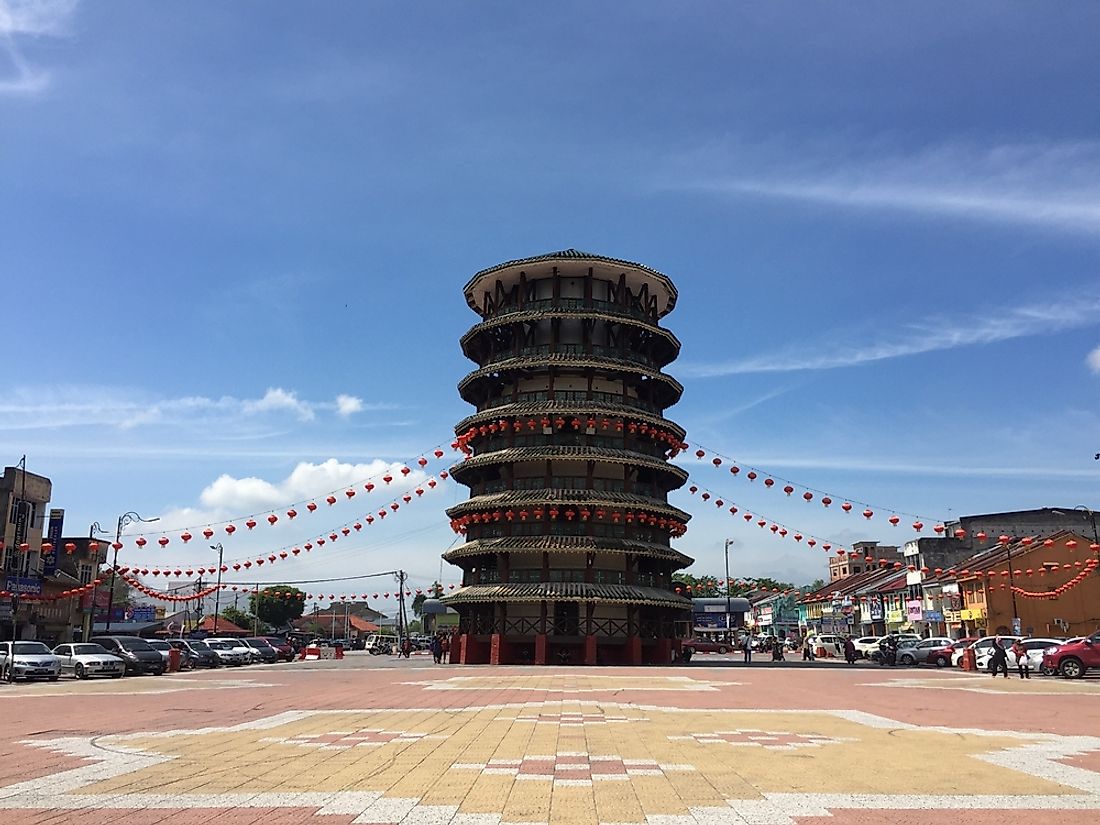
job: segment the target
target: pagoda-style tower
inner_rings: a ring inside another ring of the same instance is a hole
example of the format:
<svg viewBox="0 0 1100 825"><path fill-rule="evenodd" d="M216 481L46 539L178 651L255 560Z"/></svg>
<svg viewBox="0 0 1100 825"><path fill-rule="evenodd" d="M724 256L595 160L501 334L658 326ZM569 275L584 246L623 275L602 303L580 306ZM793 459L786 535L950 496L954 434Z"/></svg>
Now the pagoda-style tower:
<svg viewBox="0 0 1100 825"><path fill-rule="evenodd" d="M679 401L683 386L661 370L678 355L680 344L658 321L674 308L678 293L668 277L641 264L570 250L500 264L477 273L465 287L466 301L482 319L461 338L462 351L479 366L459 383L460 393L477 411L456 426L457 446L467 455L451 474L472 491L469 499L447 511L453 527L467 539L443 558L463 569L463 585L443 600L462 615L453 660L465 663L667 663L690 629L690 602L673 592L671 575L693 561L670 546L670 539L683 533L690 515L667 503L667 493L685 483L688 473L668 461L682 448L684 430L664 417L664 410Z"/></svg>

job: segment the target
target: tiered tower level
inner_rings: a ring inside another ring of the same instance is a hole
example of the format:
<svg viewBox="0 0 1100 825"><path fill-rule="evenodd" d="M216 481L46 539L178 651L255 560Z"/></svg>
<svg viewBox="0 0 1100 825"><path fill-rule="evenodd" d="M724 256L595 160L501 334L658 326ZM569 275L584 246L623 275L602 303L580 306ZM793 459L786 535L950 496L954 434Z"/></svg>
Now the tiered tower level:
<svg viewBox="0 0 1100 825"><path fill-rule="evenodd" d="M459 383L459 392L477 411L456 426L457 443L466 459L452 469L454 479L470 488L470 499L448 510L453 528L467 540L443 557L463 569L463 586L444 600L461 614L456 658L463 663L600 664L668 663L690 628L690 602L672 591L672 574L693 561L672 547L670 539L683 534L690 515L668 503L667 494L683 485L688 473L668 460L679 451L686 432L663 413L680 399L683 387L662 369L678 356L680 341L659 322L675 306L677 291L668 276L640 264L571 250L500 264L477 273L465 287L466 302L482 319L461 338L462 350L478 366Z"/></svg>

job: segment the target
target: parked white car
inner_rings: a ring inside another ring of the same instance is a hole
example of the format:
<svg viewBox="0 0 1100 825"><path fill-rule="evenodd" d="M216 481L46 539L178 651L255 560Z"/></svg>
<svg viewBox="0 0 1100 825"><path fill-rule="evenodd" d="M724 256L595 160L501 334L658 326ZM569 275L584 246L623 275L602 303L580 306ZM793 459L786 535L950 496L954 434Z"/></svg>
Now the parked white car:
<svg viewBox="0 0 1100 825"><path fill-rule="evenodd" d="M249 654L239 650L232 645L223 640L217 639L206 639L204 641L207 647L214 652L218 658L221 665L228 666L238 666L249 664L251 659Z"/></svg>
<svg viewBox="0 0 1100 825"><path fill-rule="evenodd" d="M243 663L250 664L258 660L255 650L242 639L230 637L216 637L214 638L205 640L208 644L213 641L228 645L231 650L243 657Z"/></svg>
<svg viewBox="0 0 1100 825"><path fill-rule="evenodd" d="M18 678L47 678L52 681L57 681L60 674L60 661L45 644L35 641L0 642L0 678L13 683Z"/></svg>
<svg viewBox="0 0 1100 825"><path fill-rule="evenodd" d="M112 678L122 678L125 673L125 661L107 651L101 644L88 642L57 645L52 652L60 660L60 672L70 673L80 680L98 676L108 676Z"/></svg>
<svg viewBox="0 0 1100 825"><path fill-rule="evenodd" d="M991 651L992 646L994 639L999 638L1002 644L1007 649L1020 637L1006 636L997 637L989 636L977 640L967 647L955 651L952 655L952 666L959 667L965 650L974 650L976 658L981 658L982 654Z"/></svg>
<svg viewBox="0 0 1100 825"><path fill-rule="evenodd" d="M873 652L878 651L878 642L881 637L875 636L865 636L853 640L857 654L863 658L869 658Z"/></svg>
<svg viewBox="0 0 1100 825"><path fill-rule="evenodd" d="M1041 670L1044 650L1064 644L1062 640L1051 638L1027 638L1023 643L1027 651L1028 666L1038 674ZM989 646L976 655L976 663L979 670L984 671L989 670L993 647ZM1011 649L1012 641L1005 643L1008 669L1014 669L1018 666L1017 657Z"/></svg>

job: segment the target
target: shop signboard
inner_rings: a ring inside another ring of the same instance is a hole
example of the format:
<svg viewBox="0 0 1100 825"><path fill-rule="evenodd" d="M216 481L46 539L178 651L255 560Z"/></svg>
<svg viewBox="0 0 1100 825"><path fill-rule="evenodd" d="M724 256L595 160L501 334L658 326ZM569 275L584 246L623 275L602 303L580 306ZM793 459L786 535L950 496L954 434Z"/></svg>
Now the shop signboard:
<svg viewBox="0 0 1100 825"><path fill-rule="evenodd" d="M971 621L983 619L985 618L985 610L980 608L978 609L964 609L960 611L960 618L964 621Z"/></svg>
<svg viewBox="0 0 1100 825"><path fill-rule="evenodd" d="M949 623L957 623L961 621L961 611L945 609L943 612L943 621Z"/></svg>
<svg viewBox="0 0 1100 825"><path fill-rule="evenodd" d="M771 606L761 608L758 620L758 624L763 625L771 625L773 622L773 610Z"/></svg>
<svg viewBox="0 0 1100 825"><path fill-rule="evenodd" d="M908 600L906 603L906 616L909 621L923 621L923 606L921 600Z"/></svg>
<svg viewBox="0 0 1100 825"><path fill-rule="evenodd" d="M881 597L877 596L871 596L869 603L869 613L871 622L884 620L884 611Z"/></svg>
<svg viewBox="0 0 1100 825"><path fill-rule="evenodd" d="M886 611L886 622L889 624L902 624L906 619L904 610L899 609L890 609Z"/></svg>
<svg viewBox="0 0 1100 825"><path fill-rule="evenodd" d="M42 579L30 577L8 577L6 589L13 594L18 595L33 595L37 596L42 594Z"/></svg>
<svg viewBox="0 0 1100 825"><path fill-rule="evenodd" d="M924 620L930 622L944 622L944 612L933 610L929 610L924 612Z"/></svg>

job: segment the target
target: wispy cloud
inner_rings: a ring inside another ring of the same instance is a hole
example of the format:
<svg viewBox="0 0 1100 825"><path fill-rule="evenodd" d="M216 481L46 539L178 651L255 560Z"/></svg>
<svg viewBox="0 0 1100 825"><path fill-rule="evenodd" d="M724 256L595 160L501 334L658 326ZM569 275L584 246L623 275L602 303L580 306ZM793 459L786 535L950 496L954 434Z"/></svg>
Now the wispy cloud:
<svg viewBox="0 0 1100 825"><path fill-rule="evenodd" d="M241 422L289 414L302 423L313 421L319 412L333 412L344 419L358 412L396 409L395 405L386 403L367 404L360 398L346 394L339 394L334 401L312 401L300 398L296 392L277 387L268 389L262 397L253 399L224 396L216 398L198 395L171 397L160 397L123 388L97 387L66 387L62 388L13 388L0 401L0 429L16 430L53 429L83 427L108 427L124 430L153 425L179 425L209 422Z"/></svg>
<svg viewBox="0 0 1100 825"><path fill-rule="evenodd" d="M1086 364L1093 373L1100 375L1100 346L1091 351L1086 358Z"/></svg>
<svg viewBox="0 0 1100 825"><path fill-rule="evenodd" d="M901 357L970 346L990 344L1019 338L1051 334L1066 330L1094 325L1100 321L1100 294L1078 295L1044 303L1039 303L1013 308L997 308L969 317L934 316L917 323L903 325L893 337L884 337L869 343L819 343L805 349L780 351L711 363L686 363L677 367L682 375L701 378L746 374L831 369L856 366Z"/></svg>
<svg viewBox="0 0 1100 825"><path fill-rule="evenodd" d="M674 187L744 196L778 198L860 209L888 209L938 216L1018 224L1100 235L1100 141L1016 144L985 147L959 142L938 144L913 153L875 147L853 154L851 147L834 143L813 146L713 147L681 160Z"/></svg>
<svg viewBox="0 0 1100 825"><path fill-rule="evenodd" d="M77 4L77 0L0 0L0 96L33 96L42 92L49 86L50 76L48 72L31 64L24 55L19 43L25 38L47 36L57 37L66 33Z"/></svg>

